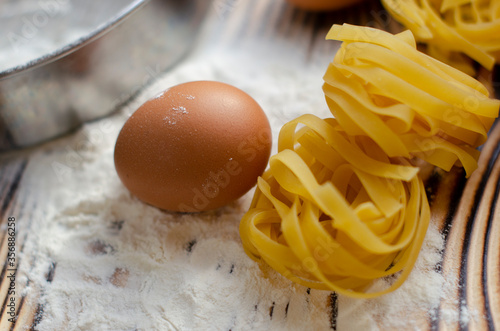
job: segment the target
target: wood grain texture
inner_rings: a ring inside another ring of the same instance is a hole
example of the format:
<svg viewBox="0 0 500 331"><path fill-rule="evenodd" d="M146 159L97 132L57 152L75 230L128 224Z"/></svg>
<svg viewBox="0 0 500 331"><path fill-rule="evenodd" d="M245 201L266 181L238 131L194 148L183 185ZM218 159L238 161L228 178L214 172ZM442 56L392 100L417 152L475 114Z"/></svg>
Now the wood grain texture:
<svg viewBox="0 0 500 331"><path fill-rule="evenodd" d="M16 319L20 319L22 308L25 298L18 295L13 296L8 294L11 284L11 279L7 276L14 274L17 281L18 276L17 267L19 264L19 255L22 249L23 240L19 238L19 233L16 222L16 265L12 267L8 265L7 261L8 245L8 239L7 222L8 218L12 216L17 217L25 212L22 203L17 194L22 177L27 163L27 159L23 157L15 157L13 158L4 159L0 166L0 219L2 231L0 235L0 258L3 262L0 278L0 298L2 305L0 312L0 330L8 330L15 326L18 322L12 323L8 319L13 317L7 314L9 299L14 296L17 316ZM15 287L16 293L20 289L16 281ZM27 323L22 325L30 325L31 320Z"/></svg>
<svg viewBox="0 0 500 331"><path fill-rule="evenodd" d="M466 182L457 209L453 214L449 227L442 265L442 271L446 278L457 279L456 291L444 300L441 305L441 310L450 309L459 312L461 320L471 319L468 325L457 323L451 326L443 321L439 324L443 329L446 323L449 328L459 330L466 328L473 330L494 330L500 327L495 321L500 311L495 303L500 286L498 279L499 269L498 256L500 247L499 242L490 241L498 236L498 212L496 208L499 191L498 187L500 168L498 157L500 152L500 126L496 125L483 149L478 168ZM465 311L471 312L473 316L464 316ZM491 301L495 305L492 311Z"/></svg>
<svg viewBox="0 0 500 331"><path fill-rule="evenodd" d="M462 170L454 169L449 173L424 165L421 172L425 182L432 212L432 222L437 225L446 240L442 262L435 267L449 280L457 282L455 288L441 303L435 320L429 320L426 314L411 317L421 322L421 330L500 330L500 207L499 203L500 183L500 126L496 125L483 149L478 170L466 181ZM369 1L362 5L338 11L325 13L311 13L295 9L281 1L258 0L254 1L238 1L237 5L231 6L231 0L225 10L217 12L219 22L209 37L209 42L238 45L238 38L253 36L264 38L286 40L308 48L308 61L314 61L317 57L332 56L339 44L335 42L322 42L330 26L335 23L363 24L395 32L402 31L401 26L389 17L378 1ZM19 189L26 166L30 161L31 150L0 156L0 259L6 261L7 251L7 239L6 224L8 216L14 216L22 223L16 237L17 249L24 259L16 263L30 263L31 252L24 252L24 242L29 239L30 223L36 210L36 193L24 189L25 195L19 195ZM10 323L5 313L9 283L5 261L0 276L0 330L15 330L34 329L39 320L43 318L43 305L38 301L40 293L31 293L24 297L16 296L17 319L15 323ZM333 292L328 303L332 308L330 323L333 330L337 330L338 297ZM458 321L449 321L446 317L449 312L458 312L460 317L469 323L462 324ZM55 263L46 272L46 279L50 281L56 269ZM271 318L275 308L273 304L268 308ZM18 283L19 291L26 284ZM472 312L472 316L465 316L466 312Z"/></svg>

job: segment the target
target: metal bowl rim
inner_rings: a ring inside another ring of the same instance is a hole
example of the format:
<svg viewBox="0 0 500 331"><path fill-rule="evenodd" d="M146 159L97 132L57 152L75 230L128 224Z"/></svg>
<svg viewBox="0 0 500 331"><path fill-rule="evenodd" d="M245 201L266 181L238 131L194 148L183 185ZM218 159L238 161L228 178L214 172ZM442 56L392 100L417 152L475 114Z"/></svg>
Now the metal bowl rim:
<svg viewBox="0 0 500 331"><path fill-rule="evenodd" d="M138 10L150 0L134 0L123 9L120 11L109 20L101 24L95 29L88 34L64 46L21 65L15 66L0 72L0 81L36 68L48 64L68 55L89 44L109 32L116 26L124 21L128 17Z"/></svg>

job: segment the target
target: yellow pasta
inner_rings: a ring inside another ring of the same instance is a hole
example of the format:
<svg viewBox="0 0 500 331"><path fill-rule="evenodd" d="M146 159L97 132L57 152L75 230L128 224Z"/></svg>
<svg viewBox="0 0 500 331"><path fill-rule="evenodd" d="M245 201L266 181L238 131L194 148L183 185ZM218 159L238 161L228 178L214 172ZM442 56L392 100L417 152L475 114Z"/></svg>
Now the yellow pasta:
<svg viewBox="0 0 500 331"><path fill-rule="evenodd" d="M488 131L498 113L499 101L489 99L487 89L469 76L417 51L413 35L408 31L394 36L382 30L346 25L332 27L326 38L341 40L343 44L325 73L323 88L327 103L334 117L322 119L308 113L285 124L279 134L277 154L271 157L268 169L259 180L250 208L241 220L240 233L244 249L249 256L257 260L261 259L281 274L295 282L311 288L330 290L353 297L369 298L393 291L405 281L417 258L430 220L430 210L422 180L418 175L419 169L411 164L410 159L416 156L447 170L457 164L464 167L468 176L477 166L478 151L474 148L486 141ZM388 282L386 288L376 291L369 289L374 280L396 274L396 278Z"/></svg>
<svg viewBox="0 0 500 331"><path fill-rule="evenodd" d="M489 98L487 89L476 80L461 72L441 63L418 51L415 47L415 42L408 31L395 36L387 32L375 29L344 24L343 26L334 25L328 34L327 39L343 40L342 46L329 66L324 77L325 83L323 88L330 109L342 128L351 136L368 136L378 144L389 157L404 157L417 156L432 164L449 171L454 164L463 165L468 177L476 168L479 152L475 149L486 141L487 133L498 114L500 102Z"/></svg>
<svg viewBox="0 0 500 331"><path fill-rule="evenodd" d="M354 297L372 297L391 291L401 285L408 275L418 255L429 221L429 208L422 182L417 175L418 169L405 162L395 163L372 141L364 137L352 140L340 127L335 119L323 120L312 115L304 115L282 127L279 138L279 152L271 158L269 170L261 177L250 209L240 223L240 231L243 244L248 254L256 259L261 258L276 270L293 281L308 287L333 290ZM400 276L393 284L380 292L365 292L374 279L401 272ZM297 125L303 125L302 129L296 130Z"/></svg>
<svg viewBox="0 0 500 331"><path fill-rule="evenodd" d="M385 7L393 17L412 31L417 40L428 45L428 53L437 58L457 67L469 74L473 73L472 67L466 63L461 54L465 54L491 71L494 64L500 62L500 0L479 1L475 0L381 0Z"/></svg>

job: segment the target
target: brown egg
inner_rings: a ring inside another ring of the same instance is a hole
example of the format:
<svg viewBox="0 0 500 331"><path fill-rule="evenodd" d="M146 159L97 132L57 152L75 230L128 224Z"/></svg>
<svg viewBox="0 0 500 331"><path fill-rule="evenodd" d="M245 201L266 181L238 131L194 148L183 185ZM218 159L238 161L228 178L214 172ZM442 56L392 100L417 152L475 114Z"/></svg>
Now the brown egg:
<svg viewBox="0 0 500 331"><path fill-rule="evenodd" d="M220 82L206 81L196 81L173 86L161 95L144 103L125 123L117 139L114 157L116 170L123 184L136 196L143 201L154 206L171 211L192 212L215 209L231 202L240 197L255 185L257 178L265 170L270 155L271 143L271 130L267 117L256 101L242 90Z"/></svg>
<svg viewBox="0 0 500 331"><path fill-rule="evenodd" d="M366 0L287 0L291 3L297 7L305 10L316 11L321 11L334 10L349 6L353 4L358 3Z"/></svg>

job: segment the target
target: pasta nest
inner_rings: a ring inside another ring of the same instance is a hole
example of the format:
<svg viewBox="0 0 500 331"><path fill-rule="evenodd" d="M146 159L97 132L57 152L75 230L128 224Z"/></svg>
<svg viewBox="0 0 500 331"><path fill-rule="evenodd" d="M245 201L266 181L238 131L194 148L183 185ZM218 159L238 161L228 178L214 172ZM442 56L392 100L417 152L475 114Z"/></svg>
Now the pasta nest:
<svg viewBox="0 0 500 331"><path fill-rule="evenodd" d="M394 36L381 30L344 24L333 26L326 38L344 41L324 75L324 91L327 103L335 118L321 119L309 113L285 124L279 134L278 153L271 157L268 170L259 178L251 206L240 222L240 233L244 249L251 258L263 260L278 272L295 282L311 288L331 290L353 297L373 297L392 291L401 285L409 274L418 256L430 220L430 210L419 169L410 163L414 156L447 170L456 164L464 167L468 176L477 166L478 151L474 149L486 140L488 131L498 113L499 101L489 99L486 88L469 76L416 50L415 40L410 30ZM388 280L387 286L377 291L369 288L377 278ZM399 277L386 277L395 274Z"/></svg>
<svg viewBox="0 0 500 331"><path fill-rule="evenodd" d="M340 293L356 297L370 297L389 292L401 285L412 268L405 268L394 284L379 292L366 293L366 289L374 279L397 273L406 266L414 264L423 241L429 220L429 207L422 182L417 175L418 169L401 160L394 163L371 139L364 137L352 138L347 135L333 118L323 120L313 115L304 115L282 126L279 138L279 152L271 158L269 168L258 181L258 185L250 208L240 223L241 238L247 254L255 259L261 258L277 271L293 281L311 288L334 290ZM297 124L302 127L296 131Z"/></svg>
<svg viewBox="0 0 500 331"><path fill-rule="evenodd" d="M325 83L323 88L329 108L347 134L353 136L368 136L376 142L389 157L418 157L447 171L455 164L463 166L468 177L476 168L479 152L476 148L486 141L488 132L498 114L500 102L489 98L489 92L479 81L417 50L413 34L409 31L394 35L381 30L344 24L332 26L326 38L344 41L333 61L329 66L324 77Z"/></svg>
<svg viewBox="0 0 500 331"><path fill-rule="evenodd" d="M393 17L412 31L418 41L425 43L429 46L428 51L430 55L455 66L469 74L473 74L474 70L467 63L462 55L463 53L489 70L500 60L500 0L482 0L478 1L470 0L382 0L383 4Z"/></svg>

